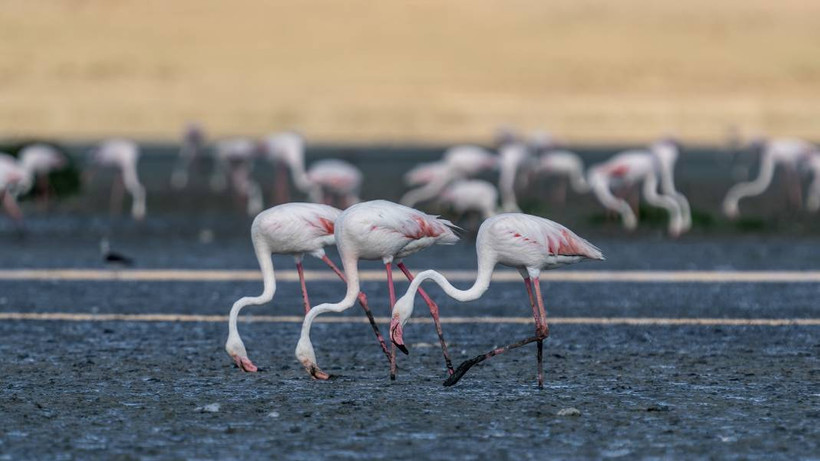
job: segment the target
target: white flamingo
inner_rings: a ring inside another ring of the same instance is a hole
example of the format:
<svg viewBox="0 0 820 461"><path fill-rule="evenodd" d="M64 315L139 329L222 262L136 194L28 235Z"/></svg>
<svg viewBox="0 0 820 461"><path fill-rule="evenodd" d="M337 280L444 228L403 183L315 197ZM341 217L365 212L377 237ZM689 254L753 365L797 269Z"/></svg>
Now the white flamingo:
<svg viewBox="0 0 820 461"><path fill-rule="evenodd" d="M386 268L391 310L395 300L395 292L392 275L392 263L395 262L409 280L413 280L412 274L402 262L402 258L436 244L453 244L459 239L453 232L450 222L405 206L382 200L357 203L341 213L335 223L335 236L347 281L347 293L340 302L321 304L312 308L305 318L296 350L296 357L312 377L326 380L329 376L318 367L313 346L310 337L310 328L317 315L327 312L341 312L351 307L360 291L358 269L358 260L382 260ZM452 367L439 321L438 307L424 292L420 291L430 310L438 333L448 371L452 374ZM395 347L391 347L391 378L395 380Z"/></svg>
<svg viewBox="0 0 820 461"><path fill-rule="evenodd" d="M27 192L36 182L46 202L49 194L49 184L48 175L52 172L60 169L66 166L67 162L66 157L55 148L49 145L39 143L26 146L18 153L18 162L26 173L29 179L23 188L23 193Z"/></svg>
<svg viewBox="0 0 820 461"><path fill-rule="evenodd" d="M499 167L500 171L499 180L499 188L502 198L502 209L507 212L516 212L520 211L517 201L515 189L519 178L523 170L528 170L532 164L533 160L529 148L523 143L512 142L508 143L501 147L499 154Z"/></svg>
<svg viewBox="0 0 820 461"><path fill-rule="evenodd" d="M229 138L216 143L214 153L215 168L211 180L211 187L216 191L223 191L227 185L227 177L230 177L230 182L234 190L235 195L245 201L245 208L248 215L252 216L258 214L264 206L260 185L252 178L252 173L255 159L261 152L257 143L250 138Z"/></svg>
<svg viewBox="0 0 820 461"><path fill-rule="evenodd" d="M590 191L590 187L585 178L585 171L583 161L579 155L573 152L566 150L553 150L542 153L539 158L536 173L540 175L551 176L556 176L566 180L574 191L579 194L584 194ZM561 186L560 195L563 199L566 195L566 182L562 181Z"/></svg>
<svg viewBox="0 0 820 461"><path fill-rule="evenodd" d="M487 181L476 179L471 180L457 180L446 187L439 197L439 201L443 204L451 206L456 213L463 214L472 211L480 212L483 220L495 215L498 207L498 191L495 186Z"/></svg>
<svg viewBox="0 0 820 461"><path fill-rule="evenodd" d="M271 135L263 139L262 146L268 159L274 163L276 170L275 200L279 203L289 202L290 197L288 183L288 170L297 189L307 194L317 194L313 190L314 186L307 178L305 163L305 142L302 136L294 132L284 132Z"/></svg>
<svg viewBox="0 0 820 461"><path fill-rule="evenodd" d="M0 153L0 200L7 214L14 220L18 227L22 225L23 215L17 202L16 197L21 189L25 186L26 182L29 181L27 172L22 168L15 158L10 155L4 153Z"/></svg>
<svg viewBox="0 0 820 461"><path fill-rule="evenodd" d="M349 162L338 159L326 159L313 162L310 166L306 174L311 185L310 196L312 201L322 203L333 202L334 198L338 199L339 205L345 208L360 202L359 194L362 182L362 174L360 170Z"/></svg>
<svg viewBox="0 0 820 461"><path fill-rule="evenodd" d="M276 284L271 254L288 254L294 257L302 291L305 314L311 309L301 261L306 253L323 261L345 282L345 276L326 255L324 247L335 244L334 223L341 211L328 205L305 203L289 203L276 206L261 212L254 220L251 227L251 237L256 255L263 277L264 292L256 297L244 297L236 301L231 308L229 319L229 334L225 348L241 371L254 372L258 369L250 360L237 329L237 318L243 308L250 305L262 305L272 300L276 290ZM389 359L390 355L367 303L364 293L358 293L358 299L367 316L383 350Z"/></svg>
<svg viewBox="0 0 820 461"><path fill-rule="evenodd" d="M206 141L203 127L199 123L193 122L186 125L182 135L182 140L178 160L171 177L171 186L176 189L182 189L187 187L191 166L194 162L201 157L204 150Z"/></svg>
<svg viewBox="0 0 820 461"><path fill-rule="evenodd" d="M660 188L662 193L675 199L678 203L682 219L682 232L688 232L691 228L691 209L688 201L685 196L676 189L674 179L674 174L675 168L679 154L679 148L675 141L668 139L662 139L650 145L650 150L657 160L657 164L656 168L660 178Z"/></svg>
<svg viewBox="0 0 820 461"><path fill-rule="evenodd" d="M592 166L588 173L588 181L593 192L603 206L620 214L624 226L629 230L633 230L637 227L638 219L632 208L624 199L616 197L612 191L612 186L621 185L631 187L639 183L643 184L643 196L650 205L666 209L670 217L668 228L669 233L674 236L679 236L684 230L684 222L681 210L677 200L671 196L658 194L658 175L656 167L657 160L651 152L640 150L631 150L620 153L603 163Z"/></svg>
<svg viewBox="0 0 820 461"><path fill-rule="evenodd" d="M494 169L499 165L497 156L480 147L467 145L451 147L444 154L441 162L445 167L436 167L436 172L432 180L428 181L421 187L408 191L400 200L401 204L411 207L421 202L436 198L449 183L458 179L466 179L477 175L484 171Z"/></svg>
<svg viewBox="0 0 820 461"><path fill-rule="evenodd" d="M111 203L112 209L120 209L122 200L123 186L132 196L131 214L134 219L141 220L146 216L146 190L139 180L138 171L138 163L140 154L138 145L133 141L122 139L112 139L104 142L92 152L92 159L93 165L92 170L87 173L86 179L90 180L96 167L114 168L118 170L118 174L112 186L111 195Z"/></svg>
<svg viewBox="0 0 820 461"><path fill-rule="evenodd" d="M742 198L757 196L766 191L773 179L775 170L779 165L787 176L786 181L789 190L791 199L799 205L801 192L798 171L817 152L817 148L812 144L799 139L789 138L758 142L762 148L758 177L749 182L744 182L736 184L729 190L723 202L722 208L727 217L734 219L740 215L739 202Z"/></svg>
<svg viewBox="0 0 820 461"><path fill-rule="evenodd" d="M604 260L600 250L562 225L546 219L521 213L504 213L486 220L479 229L476 244L478 262L476 279L472 287L465 290L456 288L441 274L433 270L422 271L410 285L405 295L396 301L392 316L390 330L391 341L399 347L404 345L403 328L413 312L415 294L425 280L432 279L452 298L461 301L471 301L479 298L488 290L495 265L500 264L518 269L522 276L528 293L536 328L536 335L526 339L478 356L462 363L452 375L445 381L445 385L453 385L475 364L511 349L533 342L537 342L537 365L538 385L543 386L542 352L543 342L549 335L547 318L540 287L539 272L586 260ZM534 284L535 293L531 292Z"/></svg>

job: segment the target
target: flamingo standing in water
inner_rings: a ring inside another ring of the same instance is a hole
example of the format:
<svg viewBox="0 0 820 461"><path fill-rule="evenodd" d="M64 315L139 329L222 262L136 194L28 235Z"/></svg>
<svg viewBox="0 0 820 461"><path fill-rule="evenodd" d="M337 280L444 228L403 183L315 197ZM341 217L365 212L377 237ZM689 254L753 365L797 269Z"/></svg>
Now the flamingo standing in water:
<svg viewBox="0 0 820 461"><path fill-rule="evenodd" d="M268 136L262 142L262 147L268 159L274 163L276 171L275 201L279 203L285 203L289 201L290 197L288 183L288 170L297 189L306 193L310 193L313 185L307 178L305 167L305 145L304 138L296 132L285 132Z"/></svg>
<svg viewBox="0 0 820 461"><path fill-rule="evenodd" d="M736 183L728 192L722 204L724 214L731 219L735 219L740 215L739 202L742 198L760 195L768 188L773 179L775 169L781 165L786 176L786 184L789 189L789 197L799 208L801 200L801 191L798 170L806 164L818 150L815 145L799 139L786 138L767 141L758 141L752 146L762 148L759 172L757 178L749 182Z"/></svg>
<svg viewBox="0 0 820 461"><path fill-rule="evenodd" d="M541 154L536 167L536 173L540 175L555 176L562 178L559 191L559 202L565 202L567 183L568 182L573 191L579 194L584 194L590 191L590 187L585 178L584 165L580 156L573 152L566 150L551 150Z"/></svg>
<svg viewBox="0 0 820 461"><path fill-rule="evenodd" d="M456 213L463 214L472 211L478 211L484 220L496 214L498 199L498 191L493 184L483 180L475 179L472 180L457 180L446 187L439 197L439 201L444 204L451 206Z"/></svg>
<svg viewBox="0 0 820 461"><path fill-rule="evenodd" d="M309 194L312 201L319 203L327 203L338 202L339 206L345 208L360 202L359 194L362 182L362 174L360 170L349 162L338 159L328 159L312 162L306 174L311 186Z"/></svg>
<svg viewBox="0 0 820 461"><path fill-rule="evenodd" d="M351 307L360 291L358 269L358 260L382 260L386 268L391 310L395 302L395 293L392 274L392 264L394 260L410 282L414 277L400 259L436 244L453 244L459 239L454 233L450 222L405 206L382 200L358 203L341 213L335 223L336 242L347 278L347 293L339 303L326 303L313 307L305 317L296 351L296 357L311 376L317 379L329 379L328 375L318 367L313 346L310 337L310 328L316 316L325 312L341 312ZM434 320L448 370L452 375L452 366L439 321L438 308L425 292L419 292L427 303ZM391 379L396 379L395 344L391 348Z"/></svg>
<svg viewBox="0 0 820 461"><path fill-rule="evenodd" d="M400 199L401 204L410 207L420 202L432 199L438 196L447 185L456 180L472 177L484 171L498 167L498 160L497 156L480 147L465 145L452 147L445 152L439 165L434 167L427 163L428 172L433 172L431 180L425 182L423 186L409 191ZM410 172L417 171L414 175L419 172L418 167Z"/></svg>
<svg viewBox="0 0 820 461"><path fill-rule="evenodd" d="M212 190L223 191L227 185L226 179L228 175L235 194L238 198L245 200L245 208L248 215L252 216L258 214L264 206L260 187L257 182L253 179L252 174L255 159L261 152L257 143L247 138L232 138L217 142L215 149L215 167L211 182Z"/></svg>
<svg viewBox="0 0 820 461"><path fill-rule="evenodd" d="M528 293L536 327L536 335L523 340L494 350L463 362L445 382L446 386L453 385L474 365L496 355L532 342L537 342L537 367L538 385L543 386L543 341L549 334L546 313L541 293L539 277L541 271L579 262L585 260L604 260L600 250L562 225L546 219L521 213L504 213L486 220L479 229L476 246L478 260L477 277L472 287L465 290L456 289L444 276L433 270L422 271L410 285L405 295L396 301L391 320L390 335L392 343L404 350L403 328L412 314L415 294L425 280L432 279L451 297L460 301L471 301L479 298L488 290L495 265L500 264L518 269L522 276Z"/></svg>
<svg viewBox="0 0 820 461"><path fill-rule="evenodd" d="M225 348L241 371L254 372L258 369L250 360L237 329L237 319L240 312L246 306L264 304L272 300L276 289L276 284L271 254L288 254L294 256L302 292L305 313L309 313L310 305L304 275L302 260L306 253L323 261L345 282L345 276L326 255L324 247L335 244L334 222L342 211L327 205L304 203L289 203L276 206L261 212L254 220L251 227L251 237L258 262L263 275L263 293L256 297L244 297L236 301L231 308L229 319L229 334ZM358 293L358 299L367 316L385 354L390 359L389 351L368 306L364 293Z"/></svg>
<svg viewBox="0 0 820 461"><path fill-rule="evenodd" d="M36 182L44 201L47 203L50 191L48 175L52 172L64 167L67 163L66 157L55 148L46 144L32 144L23 148L18 155L18 162L27 175L27 180L23 187L22 193L27 192Z"/></svg>
<svg viewBox="0 0 820 461"><path fill-rule="evenodd" d="M26 172L19 164L15 158L10 155L4 153L0 153L0 200L6 212L15 222L18 227L18 230L22 230L23 216L15 197L28 180L28 176Z"/></svg>
<svg viewBox="0 0 820 461"><path fill-rule="evenodd" d="M683 214L677 200L670 196L658 194L658 174L656 170L657 160L651 152L643 150L631 150L620 153L603 163L592 166L588 173L588 182L593 192L604 207L619 213L622 219L623 225L629 230L633 230L637 227L638 219L634 211L627 201L614 195L612 191L613 186L624 185L630 188L636 184L643 183L643 196L650 205L666 209L670 217L668 228L669 233L673 236L679 236L685 229Z"/></svg>
<svg viewBox="0 0 820 461"><path fill-rule="evenodd" d="M141 220L146 216L146 193L144 187L139 180L137 167L140 153L138 145L133 141L122 139L114 139L103 142L92 154L93 169L87 173L86 177L89 181L96 167L112 167L118 169L118 174L112 186L111 195L111 206L112 210L121 208L123 187L131 194L132 198L131 214L134 219Z"/></svg>
<svg viewBox="0 0 820 461"><path fill-rule="evenodd" d="M199 159L205 147L205 131L199 123L193 122L186 126L182 136L182 141L180 149L178 161L172 173L171 180L171 186L176 189L182 189L187 186L191 165Z"/></svg>
<svg viewBox="0 0 820 461"><path fill-rule="evenodd" d="M517 201L515 189L516 183L520 176L522 170L529 169L532 163L532 156L529 149L525 144L516 142L510 142L501 147L499 155L499 165L500 169L499 182L499 188L501 192L502 200L502 209L507 212L516 212L520 211Z"/></svg>

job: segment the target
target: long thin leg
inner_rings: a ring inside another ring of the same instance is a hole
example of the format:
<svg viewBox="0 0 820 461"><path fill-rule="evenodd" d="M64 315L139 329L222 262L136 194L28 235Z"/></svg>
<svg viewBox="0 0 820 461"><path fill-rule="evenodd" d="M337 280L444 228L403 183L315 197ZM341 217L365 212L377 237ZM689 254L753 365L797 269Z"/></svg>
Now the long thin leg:
<svg viewBox="0 0 820 461"><path fill-rule="evenodd" d="M449 375L453 375L454 371L445 340L439 317L439 309L436 303L420 288L419 288L418 292L427 304L430 310L440 342L445 360L446 365ZM399 262L397 265L402 271L408 280L412 282L414 278L413 274L408 269L403 262Z"/></svg>
<svg viewBox="0 0 820 461"><path fill-rule="evenodd" d="M534 281L535 293L535 297L538 304L539 311L540 317L539 334L545 338L549 336L549 330L547 322L547 317L544 305L540 287L540 281L539 277L535 277Z"/></svg>
<svg viewBox="0 0 820 461"><path fill-rule="evenodd" d="M390 300L390 314L392 319L393 309L396 301L394 283L393 285L392 268L392 264L388 261L385 265L387 275ZM391 340L390 361L390 380L396 380L396 345Z"/></svg>
<svg viewBox="0 0 820 461"><path fill-rule="evenodd" d="M305 314L309 312L310 308L310 304L308 295L306 287L306 284L304 276L303 266L301 261L296 263L298 275L299 276L303 299Z"/></svg>
<svg viewBox="0 0 820 461"><path fill-rule="evenodd" d="M538 341L543 338L537 336L533 336L517 342L493 350L485 354L482 354L461 363L456 369L454 374L444 381L444 386L451 386L457 383L471 367L488 359L495 356L516 348L518 348L530 343Z"/></svg>
<svg viewBox="0 0 820 461"><path fill-rule="evenodd" d="M390 354L385 341L379 330L378 326L372 313L368 306L367 299L364 293L360 291L358 298L359 302L363 309L370 323L382 349L386 357L390 362ZM347 282L344 274L326 255L321 258L340 278L343 282Z"/></svg>
<svg viewBox="0 0 820 461"><path fill-rule="evenodd" d="M536 335L538 335L540 328L539 326L541 322L540 313L533 295L531 279L527 276L524 281L532 309L535 323ZM543 363L542 359L543 355L543 340L537 340L537 374L539 386L540 388L543 384Z"/></svg>
<svg viewBox="0 0 820 461"><path fill-rule="evenodd" d="M124 184L122 176L119 172L116 176L112 185L110 200L110 215L120 215L122 208L122 203L124 196Z"/></svg>

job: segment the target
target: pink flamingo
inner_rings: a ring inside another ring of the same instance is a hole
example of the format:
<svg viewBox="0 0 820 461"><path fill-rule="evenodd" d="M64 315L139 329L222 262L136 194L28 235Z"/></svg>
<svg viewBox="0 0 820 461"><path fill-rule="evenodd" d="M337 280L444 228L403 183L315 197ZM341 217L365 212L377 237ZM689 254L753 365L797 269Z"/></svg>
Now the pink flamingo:
<svg viewBox="0 0 820 461"><path fill-rule="evenodd" d="M305 193L310 193L313 187L312 183L308 180L305 167L305 142L302 136L294 132L283 132L266 137L261 144L267 158L275 164L276 174L275 200L279 203L289 202L290 197L288 183L288 170L297 189Z"/></svg>
<svg viewBox="0 0 820 461"><path fill-rule="evenodd" d="M345 276L326 255L324 247L335 244L334 223L341 211L328 205L304 203L289 203L276 206L261 212L254 220L251 227L251 236L258 262L263 275L263 293L256 297L244 297L236 301L231 308L229 319L229 334L225 348L241 371L254 372L258 369L250 360L237 329L237 318L243 308L250 305L262 305L272 300L276 290L276 284L271 254L288 254L294 256L302 292L305 313L309 313L310 305L304 275L302 260L306 253L323 261L345 282ZM364 293L358 293L358 299L367 316L383 350L389 360L390 354L367 303Z"/></svg>
<svg viewBox="0 0 820 461"><path fill-rule="evenodd" d="M52 172L64 167L67 163L66 157L55 148L46 144L31 144L22 149L19 153L18 158L18 162L22 168L26 171L29 181L26 181L23 193L27 192L36 182L39 189L42 194L43 200L47 203L50 190L48 175Z"/></svg>
<svg viewBox="0 0 820 461"><path fill-rule="evenodd" d="M446 187L439 197L439 201L444 204L451 206L456 213L461 214L471 211L478 211L484 220L496 214L498 199L498 192L496 188L493 184L483 180L474 179L472 180L457 180Z"/></svg>
<svg viewBox="0 0 820 461"><path fill-rule="evenodd" d="M431 270L421 272L410 285L405 295L396 301L392 316L390 331L391 341L400 348L404 345L403 328L412 314L415 294L425 280L432 279L451 297L460 301L471 301L479 298L488 290L495 265L500 264L518 269L522 276L528 293L536 327L536 335L523 340L494 350L463 362L445 382L446 387L455 384L472 366L496 355L532 342L537 342L537 365L538 385L543 386L543 340L549 336L549 330L539 282L540 272L585 260L604 260L600 250L562 225L546 219L521 213L504 213L486 220L480 227L476 243L476 249L478 260L477 277L472 287L462 290L454 288L441 273Z"/></svg>
<svg viewBox="0 0 820 461"><path fill-rule="evenodd" d="M590 187L585 178L585 174L583 161L579 155L573 152L566 150L551 150L542 154L539 158L536 172L540 175L558 176L561 180L559 191L559 201L563 203L566 197L567 181L575 193L582 194L589 192Z"/></svg>
<svg viewBox="0 0 820 461"><path fill-rule="evenodd" d="M205 147L205 133L202 125L196 122L192 122L186 126L182 135L182 141L180 149L178 161L172 173L171 180L171 186L176 189L182 189L187 186L191 165L199 159Z"/></svg>
<svg viewBox="0 0 820 461"><path fill-rule="evenodd" d="M325 312L341 312L351 307L360 291L358 269L358 260L382 260L386 269L391 309L395 302L395 293L392 274L392 265L394 261L408 279L413 280L412 274L402 262L402 258L436 244L453 244L459 239L453 232L450 222L405 206L382 200L358 203L341 213L335 223L335 236L347 281L347 293L339 303L326 303L313 307L304 319L300 337L295 353L297 358L311 376L318 379L329 379L328 375L317 366L314 349L310 339L310 328L316 316ZM448 370L452 374L451 363L439 321L438 306L420 289L421 295L427 303L434 320ZM391 345L391 379L395 379L395 345Z"/></svg>
<svg viewBox="0 0 820 461"><path fill-rule="evenodd" d="M249 138L233 138L220 141L216 144L214 153L215 167L211 180L211 188L216 191L223 191L227 185L228 176L236 197L245 201L245 208L248 215L252 216L258 214L264 207L260 186L253 178L252 173L255 159L261 152L257 143Z"/></svg>
<svg viewBox="0 0 820 461"><path fill-rule="evenodd" d="M9 216L14 220L18 227L18 229L22 229L23 215L17 202L16 196L29 180L27 172L21 167L15 158L8 154L0 153L0 199L4 208Z"/></svg>
<svg viewBox="0 0 820 461"><path fill-rule="evenodd" d="M735 184L728 192L722 204L724 214L731 219L735 219L740 215L739 202L742 198L760 195L768 188L772 181L776 167L781 166L786 176L786 183L790 193L791 200L799 207L801 201L801 189L797 171L807 163L818 149L814 145L799 139L786 138L767 141L759 141L754 143L755 147L762 147L759 175L752 181Z"/></svg>
<svg viewBox="0 0 820 461"><path fill-rule="evenodd" d="M502 209L507 212L517 212L521 211L518 205L515 188L523 171L528 170L532 163L533 159L529 149L525 144L517 142L510 142L501 147L499 155L499 165L500 169L499 182L499 188L501 192L502 200Z"/></svg>
<svg viewBox="0 0 820 461"><path fill-rule="evenodd" d="M428 181L421 187L409 191L399 200L403 205L411 207L420 202L432 199L438 196L445 187L454 180L469 178L487 170L496 168L498 164L498 157L485 149L476 146L464 145L450 148L444 154L440 164L434 167L428 164L429 172L433 172L432 179Z"/></svg>
<svg viewBox="0 0 820 461"><path fill-rule="evenodd" d="M311 200L318 203L327 203L332 202L334 198L338 199L339 205L344 208L360 202L359 194L362 182L362 174L360 170L349 162L338 159L328 159L312 162L306 174L311 186L309 193Z"/></svg>
<svg viewBox="0 0 820 461"><path fill-rule="evenodd" d="M651 152L643 150L629 150L616 155L605 162L591 167L588 174L588 182L593 192L604 207L620 214L624 227L631 231L637 228L638 218L630 205L624 199L616 197L611 190L614 185L624 185L630 188L639 183L643 183L643 196L650 205L666 209L670 217L668 228L669 233L673 236L678 236L686 230L685 221L678 201L673 197L657 193L659 181L656 168L657 160Z"/></svg>
<svg viewBox="0 0 820 461"><path fill-rule="evenodd" d="M139 180L137 167L140 153L138 145L133 141L122 139L112 139L102 143L92 154L93 162L92 170L86 173L86 180L90 180L96 167L112 167L118 170L118 175L112 187L111 194L111 204L112 210L121 206L123 187L131 194L132 198L131 214L134 219L141 220L146 216L146 190Z"/></svg>

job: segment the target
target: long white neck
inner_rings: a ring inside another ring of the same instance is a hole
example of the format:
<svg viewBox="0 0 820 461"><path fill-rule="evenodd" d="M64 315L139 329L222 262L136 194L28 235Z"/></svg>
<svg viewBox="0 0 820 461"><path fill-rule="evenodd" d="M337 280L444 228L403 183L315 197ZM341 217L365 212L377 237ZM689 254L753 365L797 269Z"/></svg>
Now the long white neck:
<svg viewBox="0 0 820 461"><path fill-rule="evenodd" d="M292 179L296 188L305 193L309 193L313 187L313 183L307 177L304 158L304 154L297 156L297 160L288 162L288 167L291 173Z"/></svg>
<svg viewBox="0 0 820 461"><path fill-rule="evenodd" d="M572 168L569 174L570 183L573 189L577 193L586 193L590 191L590 186L587 182L584 176L583 167L580 163L577 166Z"/></svg>
<svg viewBox="0 0 820 461"><path fill-rule="evenodd" d="M414 297L420 286L425 280L431 279L437 283L445 292L448 296L459 301L471 301L480 298L487 290L490 283L493 270L496 263L495 258L485 252L479 246L478 253L478 257L477 278L471 287L465 290L461 290L455 287L440 273L433 270L424 271L417 275L409 287L405 295L410 295Z"/></svg>
<svg viewBox="0 0 820 461"><path fill-rule="evenodd" d="M509 165L503 164L499 180L499 187L502 198L502 210L509 212L518 212L520 209L517 203L517 199L515 191L515 181L518 169L518 165Z"/></svg>
<svg viewBox="0 0 820 461"><path fill-rule="evenodd" d="M676 199L668 195L662 195L658 193L658 179L654 172L651 172L644 181L644 197L650 205L661 207L667 210L670 216L669 232L673 234L679 234L683 229L683 219L680 207Z"/></svg>
<svg viewBox="0 0 820 461"><path fill-rule="evenodd" d="M237 319L240 312L243 308L249 305L257 305L269 302L274 296L276 289L276 284L272 259L270 248L263 240L262 236L255 235L253 239L254 247L256 255L263 277L263 293L256 297L244 297L236 301L232 306L229 317L229 333L228 342L237 341L242 345L237 328ZM244 351L244 346L241 346Z"/></svg>
<svg viewBox="0 0 820 461"><path fill-rule="evenodd" d="M726 197L725 202L737 204L741 198L762 194L769 186L773 178L775 164L774 159L768 151L764 151L761 161L760 170L758 176L753 181L737 184L731 188Z"/></svg>
<svg viewBox="0 0 820 461"><path fill-rule="evenodd" d="M432 199L439 195L442 191L454 178L453 174L448 172L421 187L412 190L408 192L400 199L400 203L405 206L412 207L417 203Z"/></svg>

